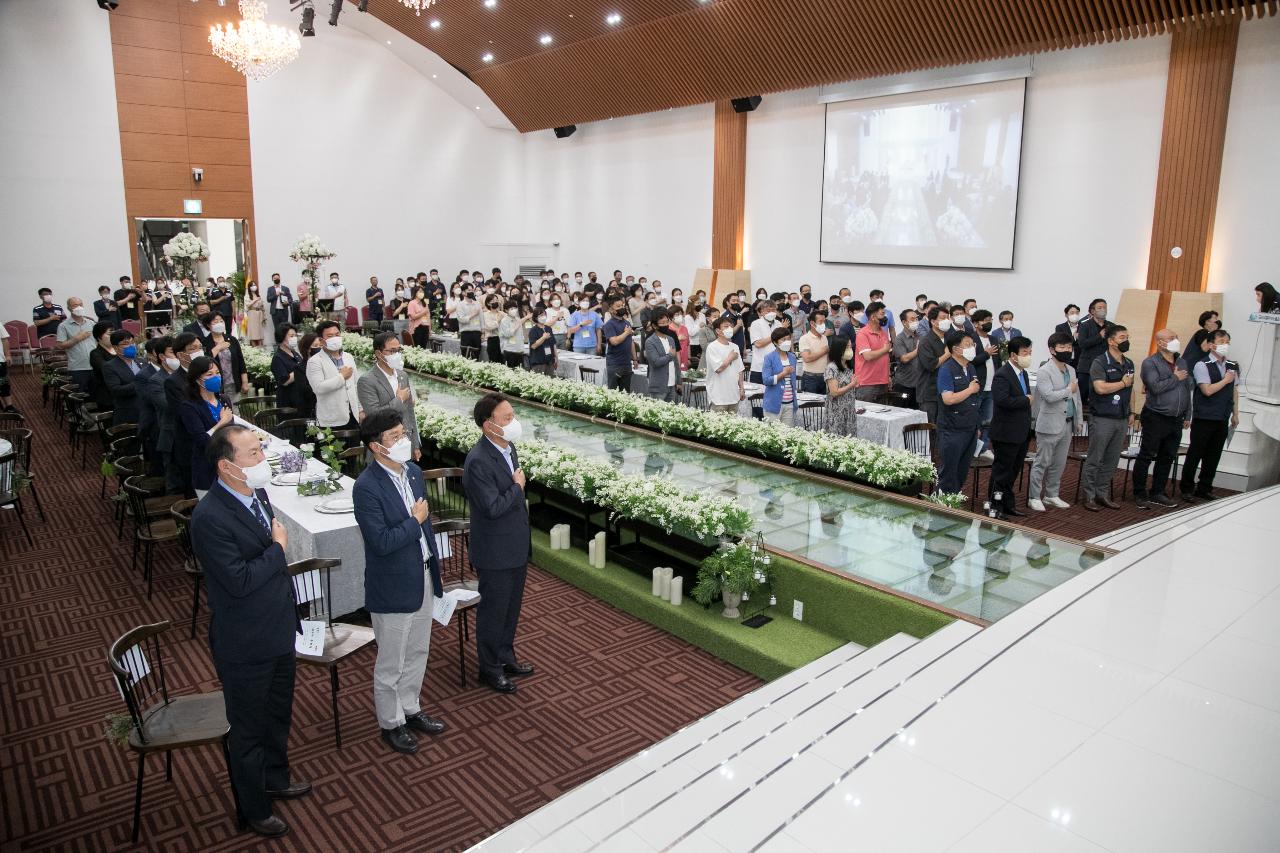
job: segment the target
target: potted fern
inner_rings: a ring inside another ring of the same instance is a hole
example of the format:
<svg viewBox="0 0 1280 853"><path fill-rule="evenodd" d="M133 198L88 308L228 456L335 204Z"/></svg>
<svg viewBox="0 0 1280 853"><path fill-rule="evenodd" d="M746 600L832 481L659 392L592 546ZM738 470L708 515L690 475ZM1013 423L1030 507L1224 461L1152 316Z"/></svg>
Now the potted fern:
<svg viewBox="0 0 1280 853"><path fill-rule="evenodd" d="M701 562L691 594L696 601L708 607L717 597L724 604L723 617L737 619L740 614L738 609L745 595L749 595L768 582L769 565L755 543L738 542L726 544Z"/></svg>

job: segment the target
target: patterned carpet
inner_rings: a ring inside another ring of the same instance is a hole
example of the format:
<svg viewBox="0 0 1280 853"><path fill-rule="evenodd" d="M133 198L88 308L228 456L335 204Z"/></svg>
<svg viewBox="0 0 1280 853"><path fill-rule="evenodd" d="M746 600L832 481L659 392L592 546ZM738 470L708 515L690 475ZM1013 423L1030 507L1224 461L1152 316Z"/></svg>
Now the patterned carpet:
<svg viewBox="0 0 1280 853"><path fill-rule="evenodd" d="M379 741L372 707L370 675L375 652L370 646L343 664L340 700L345 745L334 748L327 674L317 668L299 668L291 746L294 773L315 783L314 795L278 807L293 832L263 850L461 850L672 732L759 685L758 680L535 569L530 571L518 647L539 673L522 681L515 698L458 686L456 626L435 628L423 707L448 721L450 732L424 741L417 756L394 755ZM74 849L95 851L128 848L137 760L103 738L105 716L125 709L104 662L109 643L134 625L173 619L165 648L166 674L178 693L218 690L204 635L208 613L203 611L196 641L186 639L190 587L175 547L160 550L154 598L148 603L140 574L130 571L130 546L116 541L110 506L101 499L96 459L83 470L47 409L41 409L37 379L15 370L16 401L35 433L33 467L48 522L41 523L29 498L23 503L36 545L29 548L11 510L0 510L0 653L0 777L3 781L4 850ZM173 781L165 783L161 758L148 759L141 842L154 850L239 850L254 846L254 836L235 832L223 758L215 746L176 754ZM474 671L474 644L467 645L468 666Z"/></svg>

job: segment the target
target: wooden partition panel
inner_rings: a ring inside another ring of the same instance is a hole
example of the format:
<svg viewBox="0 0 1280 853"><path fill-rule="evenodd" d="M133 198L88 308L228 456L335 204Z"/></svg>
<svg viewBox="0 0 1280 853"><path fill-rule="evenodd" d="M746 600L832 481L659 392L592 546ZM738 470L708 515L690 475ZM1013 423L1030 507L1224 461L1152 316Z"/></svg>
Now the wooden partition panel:
<svg viewBox="0 0 1280 853"><path fill-rule="evenodd" d="M736 113L728 101L719 101L715 103L714 140L712 250L712 267L719 269L740 269L743 264L743 244L745 199L746 125L748 113Z"/></svg>
<svg viewBox="0 0 1280 853"><path fill-rule="evenodd" d="M210 25L238 20L234 4L192 3L187 0L128 0L111 13L110 20L126 201L125 237L132 248L135 243L135 217L246 219L245 246L249 277L257 278L253 239L254 218L246 79L211 53L208 37ZM202 218L183 214L183 199L199 199L204 207ZM134 279L141 277L135 250L131 249ZM191 169L203 168L203 181L196 183Z"/></svg>
<svg viewBox="0 0 1280 853"><path fill-rule="evenodd" d="M1221 318L1223 297L1221 293L1198 293L1178 292L1169 295L1169 307L1162 327L1167 327L1175 332L1185 351L1190 347L1192 337L1199 328L1198 319L1203 312L1212 310L1218 312Z"/></svg>
<svg viewBox="0 0 1280 853"><path fill-rule="evenodd" d="M1139 369L1143 360L1153 351L1157 319L1161 296L1157 291L1142 289L1126 289L1121 292L1119 304L1112 319L1117 323L1126 327L1129 333L1130 349L1127 355ZM1135 412L1140 410L1143 397L1141 377L1136 375L1132 400L1132 407Z"/></svg>

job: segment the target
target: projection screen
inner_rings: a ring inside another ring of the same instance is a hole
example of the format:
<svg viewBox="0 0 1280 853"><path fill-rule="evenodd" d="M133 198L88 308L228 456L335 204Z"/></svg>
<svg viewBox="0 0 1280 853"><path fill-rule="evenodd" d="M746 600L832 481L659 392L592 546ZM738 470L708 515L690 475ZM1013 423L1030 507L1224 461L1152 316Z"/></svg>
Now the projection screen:
<svg viewBox="0 0 1280 853"><path fill-rule="evenodd" d="M824 262L988 268L1012 268L1025 86L1025 78L827 104L826 115L820 260Z"/></svg>

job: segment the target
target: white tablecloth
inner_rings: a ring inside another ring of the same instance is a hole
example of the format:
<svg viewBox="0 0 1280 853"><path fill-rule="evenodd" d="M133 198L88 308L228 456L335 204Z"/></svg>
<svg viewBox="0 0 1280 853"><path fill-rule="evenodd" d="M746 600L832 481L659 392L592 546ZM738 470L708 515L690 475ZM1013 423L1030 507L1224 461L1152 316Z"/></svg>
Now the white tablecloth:
<svg viewBox="0 0 1280 853"><path fill-rule="evenodd" d="M921 410L879 405L871 403L864 403L859 407L863 409L857 416L857 437L884 445L893 449L904 449L903 428L908 425L927 422L927 414Z"/></svg>
<svg viewBox="0 0 1280 853"><path fill-rule="evenodd" d="M461 350L460 337L451 333L443 332L433 332L433 338L441 342L442 352L446 354L457 355L461 355ZM480 349L480 359L485 362L489 361L488 356L487 348L482 339L482 343ZM529 350L527 342L522 346L522 351L527 355Z"/></svg>

